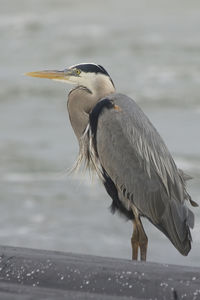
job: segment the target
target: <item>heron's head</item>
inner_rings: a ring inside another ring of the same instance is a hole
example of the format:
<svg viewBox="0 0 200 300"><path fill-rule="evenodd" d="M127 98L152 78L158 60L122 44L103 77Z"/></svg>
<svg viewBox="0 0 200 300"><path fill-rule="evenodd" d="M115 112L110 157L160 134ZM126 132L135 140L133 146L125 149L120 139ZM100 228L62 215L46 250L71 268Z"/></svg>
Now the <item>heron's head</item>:
<svg viewBox="0 0 200 300"><path fill-rule="evenodd" d="M78 64L70 67L61 71L53 70L48 70L26 73L26 75L34 77L45 78L52 79L52 80L64 82L74 84L78 86L83 86L85 87L92 92L100 87L102 88L102 86L110 88L111 90L115 90L113 81L112 80L108 73L102 66L92 63L81 63L83 64Z"/></svg>

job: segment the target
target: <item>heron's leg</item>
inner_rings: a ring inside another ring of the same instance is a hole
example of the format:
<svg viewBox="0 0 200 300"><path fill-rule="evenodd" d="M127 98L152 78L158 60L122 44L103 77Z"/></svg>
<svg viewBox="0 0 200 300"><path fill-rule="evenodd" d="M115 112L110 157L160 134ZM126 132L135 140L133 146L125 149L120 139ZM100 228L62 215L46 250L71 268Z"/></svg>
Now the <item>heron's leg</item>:
<svg viewBox="0 0 200 300"><path fill-rule="evenodd" d="M131 241L132 243L132 258L133 260L137 260L138 256L138 248L140 248L140 257L142 261L146 261L147 248L148 244L148 239L140 219L139 213L137 209L133 204L132 207L132 208L134 215L135 218L133 222L134 224L134 229Z"/></svg>
<svg viewBox="0 0 200 300"><path fill-rule="evenodd" d="M133 224L133 232L131 240L132 250L132 260L136 260L138 259L138 255L139 241L139 233L136 222L134 219Z"/></svg>
<svg viewBox="0 0 200 300"><path fill-rule="evenodd" d="M137 227L139 234L139 241L140 253L140 257L142 261L146 261L147 252L148 240L147 236L144 230L143 226L139 217L138 216L137 223Z"/></svg>

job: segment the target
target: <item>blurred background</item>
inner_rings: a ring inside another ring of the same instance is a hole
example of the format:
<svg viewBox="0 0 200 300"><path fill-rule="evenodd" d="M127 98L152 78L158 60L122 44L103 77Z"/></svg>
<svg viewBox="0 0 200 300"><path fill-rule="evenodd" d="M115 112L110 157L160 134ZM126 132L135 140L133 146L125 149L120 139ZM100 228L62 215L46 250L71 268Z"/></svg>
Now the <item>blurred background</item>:
<svg viewBox="0 0 200 300"><path fill-rule="evenodd" d="M67 95L71 87L54 81L24 77L24 72L46 69L61 69L80 62L93 62L103 65L110 74L118 90L134 98L149 117L164 139L178 166L195 178L188 183L188 190L194 200L200 203L200 22L200 3L194 0L170 1L155 0L125 1L109 0L105 1L83 0L20 0L10 1L0 0L0 144L0 244L29 247L125 258L131 258L131 245L132 223L109 213L111 201L98 180L91 181L87 174L68 175L68 171L72 165L78 153L78 145L70 125L66 107ZM193 247L188 257L181 256L166 237L146 220L144 224L149 240L148 261L200 266L200 213L198 208L193 210L196 216L196 224L193 232Z"/></svg>

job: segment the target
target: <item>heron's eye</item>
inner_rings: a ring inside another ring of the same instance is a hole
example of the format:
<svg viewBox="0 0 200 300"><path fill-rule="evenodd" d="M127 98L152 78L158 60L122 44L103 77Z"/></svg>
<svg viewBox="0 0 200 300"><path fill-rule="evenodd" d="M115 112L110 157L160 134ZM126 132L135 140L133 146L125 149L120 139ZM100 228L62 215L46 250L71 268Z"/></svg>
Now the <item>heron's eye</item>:
<svg viewBox="0 0 200 300"><path fill-rule="evenodd" d="M76 69L76 73L78 76L81 72L79 69Z"/></svg>

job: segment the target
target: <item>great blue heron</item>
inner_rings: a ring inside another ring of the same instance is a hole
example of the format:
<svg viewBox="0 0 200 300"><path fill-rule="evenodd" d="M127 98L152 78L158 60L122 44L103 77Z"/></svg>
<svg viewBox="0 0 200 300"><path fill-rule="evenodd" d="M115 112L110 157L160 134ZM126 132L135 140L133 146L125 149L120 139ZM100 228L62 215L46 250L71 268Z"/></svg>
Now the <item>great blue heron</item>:
<svg viewBox="0 0 200 300"><path fill-rule="evenodd" d="M72 127L78 140L80 149L78 163L84 160L87 166L96 170L112 200L111 210L120 212L133 222L133 234L131 239L132 249L132 259L138 260L138 251L139 247L141 260L146 260L148 239L141 222L141 216L145 217L167 236L181 254L187 255L191 248L191 235L190 230L194 225L194 215L185 203L188 199L192 205L197 206L186 191L185 181L190 177L178 169L172 157L160 135L140 108L132 99L125 95L117 93L113 82L106 70L102 66L92 63L74 65L62 71L40 71L27 73L28 76L46 78L77 85L68 95L68 111Z"/></svg>

